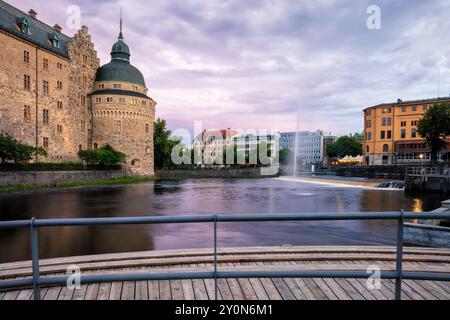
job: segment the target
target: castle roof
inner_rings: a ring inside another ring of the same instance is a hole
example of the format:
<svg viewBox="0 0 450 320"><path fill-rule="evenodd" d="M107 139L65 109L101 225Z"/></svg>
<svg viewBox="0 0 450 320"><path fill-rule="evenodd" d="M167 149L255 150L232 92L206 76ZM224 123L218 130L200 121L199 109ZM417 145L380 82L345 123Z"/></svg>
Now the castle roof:
<svg viewBox="0 0 450 320"><path fill-rule="evenodd" d="M0 30L6 32L38 46L68 59L67 45L71 40L71 38L46 24L38 20L31 15L24 12L1 0L0 1ZM58 41L58 46L55 46L52 41L56 38ZM22 29L24 25L30 29ZM29 30L29 32L24 32L24 30Z"/></svg>
<svg viewBox="0 0 450 320"><path fill-rule="evenodd" d="M130 64L130 53L129 46L125 43L122 31L122 17L120 23L120 32L118 38L111 51L111 62L103 66L98 69L95 81L97 82L104 81L111 81L126 82L146 86L144 78L141 72L135 67Z"/></svg>

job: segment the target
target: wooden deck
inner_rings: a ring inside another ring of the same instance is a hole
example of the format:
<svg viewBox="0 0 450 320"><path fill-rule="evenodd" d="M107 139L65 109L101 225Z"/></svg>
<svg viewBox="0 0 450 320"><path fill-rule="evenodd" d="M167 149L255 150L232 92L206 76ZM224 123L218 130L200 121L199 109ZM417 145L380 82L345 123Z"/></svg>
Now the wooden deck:
<svg viewBox="0 0 450 320"><path fill-rule="evenodd" d="M256 247L221 249L219 253L219 270L366 270L369 265L377 265L383 270L395 270L395 248L389 247ZM277 279L257 278L255 279L218 279L219 299L234 300L383 300L394 298L394 280L382 280L381 290L369 290L364 279ZM172 250L99 255L40 260L41 275L64 275L68 265L77 264L84 274L130 272L211 271L213 267L213 256L211 250ZM203 300L214 299L214 281L209 279L199 280L144 281L83 284L79 290L70 290L64 286L42 288L41 295L43 300L153 300L157 299L168 300ZM450 273L450 249L413 248L405 248L404 271L428 271ZM406 300L450 300L450 282L404 280L402 290L402 298ZM31 276L31 261L0 264L0 280L27 277ZM29 287L18 290L0 292L0 300L28 300L33 299L32 291Z"/></svg>

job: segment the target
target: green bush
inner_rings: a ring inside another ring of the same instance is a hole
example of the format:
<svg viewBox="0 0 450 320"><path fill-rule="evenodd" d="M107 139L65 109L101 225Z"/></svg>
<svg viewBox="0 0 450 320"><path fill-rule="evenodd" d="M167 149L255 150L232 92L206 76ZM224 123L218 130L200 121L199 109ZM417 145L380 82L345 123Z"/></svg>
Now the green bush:
<svg viewBox="0 0 450 320"><path fill-rule="evenodd" d="M35 147L31 146L21 143L9 135L5 133L0 133L0 155L1 163L4 164L8 163L12 161L16 164L20 164L25 163L33 159L33 156L40 155L46 157L47 155L46 150L40 147Z"/></svg>
<svg viewBox="0 0 450 320"><path fill-rule="evenodd" d="M114 149L111 145L107 145L98 149L84 150L80 150L78 153L79 158L87 164L88 166L95 165L106 167L116 166L125 163L126 155L123 153Z"/></svg>

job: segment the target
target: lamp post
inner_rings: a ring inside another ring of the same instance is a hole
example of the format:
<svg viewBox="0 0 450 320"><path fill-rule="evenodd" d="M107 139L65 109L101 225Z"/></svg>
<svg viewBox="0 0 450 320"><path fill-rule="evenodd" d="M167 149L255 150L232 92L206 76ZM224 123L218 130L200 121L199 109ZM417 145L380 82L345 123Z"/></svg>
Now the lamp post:
<svg viewBox="0 0 450 320"><path fill-rule="evenodd" d="M424 164L423 163L424 159L424 155L422 152L419 156L419 157L421 160L422 173L423 175Z"/></svg>

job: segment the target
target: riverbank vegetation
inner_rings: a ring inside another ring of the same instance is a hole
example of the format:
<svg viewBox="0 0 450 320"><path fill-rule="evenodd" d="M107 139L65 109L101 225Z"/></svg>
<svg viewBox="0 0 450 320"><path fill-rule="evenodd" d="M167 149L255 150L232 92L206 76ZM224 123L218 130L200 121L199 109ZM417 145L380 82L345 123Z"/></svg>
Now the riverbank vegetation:
<svg viewBox="0 0 450 320"><path fill-rule="evenodd" d="M7 163L22 164L27 162L33 159L33 157L42 156L46 157L47 155L46 150L40 147L34 147L20 142L9 135L5 133L0 133L0 163L3 165Z"/></svg>
<svg viewBox="0 0 450 320"><path fill-rule="evenodd" d="M59 183L55 185L46 185L22 184L10 186L0 186L0 192L10 192L29 191L42 189L55 188L67 188L76 187L91 186L114 185L120 185L140 183L149 182L155 180L150 177L120 177L122 178L117 178L101 180L86 181L68 182Z"/></svg>

